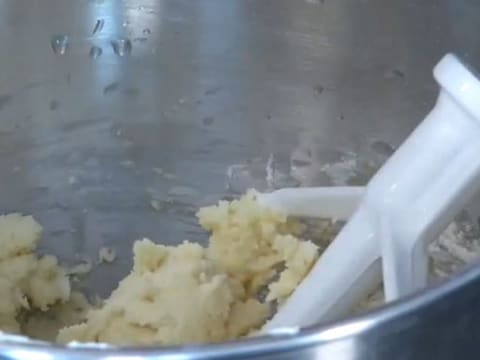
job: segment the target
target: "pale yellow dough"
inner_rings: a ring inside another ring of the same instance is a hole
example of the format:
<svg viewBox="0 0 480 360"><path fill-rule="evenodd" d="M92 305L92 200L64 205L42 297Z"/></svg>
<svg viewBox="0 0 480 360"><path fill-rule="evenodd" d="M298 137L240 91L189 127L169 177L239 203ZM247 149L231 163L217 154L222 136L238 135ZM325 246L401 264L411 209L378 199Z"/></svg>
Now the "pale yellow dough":
<svg viewBox="0 0 480 360"><path fill-rule="evenodd" d="M285 216L259 205L253 191L238 200L231 202L221 202L216 206L200 209L198 216L201 226L211 233L207 248L187 241L176 247L158 245L147 239L134 243L134 267L130 274L120 282L117 289L98 308L91 308L84 297L70 292L70 283L65 271L53 256L36 256L35 252L41 233L41 227L32 217L15 214L0 216L0 315L0 330L25 334L48 340L54 337L59 327L70 325L58 331L57 341L67 343L72 341L91 342L103 342L121 345L170 345L219 342L247 335L261 327L271 314L274 303L282 304L308 272L318 256L318 247L312 243L298 238L299 225ZM75 274L80 271L72 268L68 274Z"/></svg>
<svg viewBox="0 0 480 360"><path fill-rule="evenodd" d="M134 246L134 268L99 309L91 310L85 322L61 330L57 340L64 343L71 341L100 342L124 345L168 345L219 342L244 336L259 328L271 314L271 303L275 300L283 302L308 272L319 254L315 244L294 237L299 227L284 216L259 205L253 191L239 200L201 209L198 214L200 224L212 234L207 248L188 242L176 247L158 245L146 239L136 242ZM267 300L263 303L258 300L258 295L262 288L268 288ZM283 264L278 280L269 284L278 271Z"/></svg>
<svg viewBox="0 0 480 360"><path fill-rule="evenodd" d="M70 283L63 269L58 266L57 259L52 256L37 257L34 253L41 235L41 226L30 216L23 216L19 214L11 214L0 217L0 330L16 333L20 333L20 325L17 319L21 312L35 310L46 311L54 304L67 301L70 296Z"/></svg>

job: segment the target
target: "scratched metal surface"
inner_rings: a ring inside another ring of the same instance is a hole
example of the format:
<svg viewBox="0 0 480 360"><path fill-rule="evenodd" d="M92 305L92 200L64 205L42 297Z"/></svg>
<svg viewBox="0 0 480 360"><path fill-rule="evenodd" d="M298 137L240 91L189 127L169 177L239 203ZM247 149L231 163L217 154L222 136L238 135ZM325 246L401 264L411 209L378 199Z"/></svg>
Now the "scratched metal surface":
<svg viewBox="0 0 480 360"><path fill-rule="evenodd" d="M430 108L437 92L431 73L432 66L446 51L455 51L474 65L480 65L480 49L476 39L480 26L476 18L480 4L472 0L452 1L310 0L306 1L271 0L80 1L46 0L40 2L4 0L0 2L0 185L0 211L31 213L46 227L41 251L56 253L63 262L76 263L85 258L95 261L100 246L114 246L119 256L113 265L95 267L84 286L104 297L131 266L131 244L137 238L147 236L158 242L174 244L185 239L204 241L205 235L199 231L194 218L195 208L253 186L261 190L284 186L364 183Z"/></svg>

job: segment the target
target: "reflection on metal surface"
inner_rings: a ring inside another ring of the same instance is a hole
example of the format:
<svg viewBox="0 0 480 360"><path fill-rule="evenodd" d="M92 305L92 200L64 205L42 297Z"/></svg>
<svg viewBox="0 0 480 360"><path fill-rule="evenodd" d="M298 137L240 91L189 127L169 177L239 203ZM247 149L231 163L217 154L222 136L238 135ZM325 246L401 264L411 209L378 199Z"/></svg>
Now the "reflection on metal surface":
<svg viewBox="0 0 480 360"><path fill-rule="evenodd" d="M66 35L56 35L52 37L51 44L52 50L53 50L55 54L61 55L65 55L65 54L68 49L70 45L70 41L68 36Z"/></svg>
<svg viewBox="0 0 480 360"><path fill-rule="evenodd" d="M129 38L120 38L120 39L116 39L111 41L111 43L113 50L115 54L122 57L130 54L132 50L132 44Z"/></svg>
<svg viewBox="0 0 480 360"><path fill-rule="evenodd" d="M332 328L326 330L321 334L322 340L328 341L333 340L337 340L341 338L345 338L357 334L361 333L372 327L375 323L370 319L365 319L367 320L362 320L337 326L333 326Z"/></svg>
<svg viewBox="0 0 480 360"><path fill-rule="evenodd" d="M13 359L23 359L34 358L40 360L54 360L55 356L44 350L35 351L18 349L19 350L11 350L7 355Z"/></svg>
<svg viewBox="0 0 480 360"><path fill-rule="evenodd" d="M97 19L97 20L93 29L92 34L97 34L95 33L101 32L105 24L105 20L103 19Z"/></svg>
<svg viewBox="0 0 480 360"><path fill-rule="evenodd" d="M101 47L96 46L92 46L90 49L89 55L92 59L96 59L102 55L103 51Z"/></svg>

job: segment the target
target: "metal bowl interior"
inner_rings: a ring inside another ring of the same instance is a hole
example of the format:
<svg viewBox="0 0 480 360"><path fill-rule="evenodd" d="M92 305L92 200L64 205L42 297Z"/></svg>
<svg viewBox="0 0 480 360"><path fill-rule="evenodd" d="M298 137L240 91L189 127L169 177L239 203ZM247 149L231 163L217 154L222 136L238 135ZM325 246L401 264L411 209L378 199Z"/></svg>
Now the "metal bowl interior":
<svg viewBox="0 0 480 360"><path fill-rule="evenodd" d="M85 287L92 293L105 297L130 270L132 241L144 236L165 244L176 244L186 239L204 242L207 236L198 228L194 214L197 208L254 187L260 190L291 185L322 185L363 184L430 109L437 94L430 70L445 52L455 52L476 68L480 63L480 48L476 45L480 24L476 19L480 4L472 0L451 2L366 0L362 1L214 0L155 0L135 1L91 0L80 2L45 0L41 3L8 0L0 3L0 119L0 182L6 190L0 193L0 211L33 214L45 228L41 252L55 254L66 264L97 257L100 246L116 248L118 260L107 267L94 267ZM248 355L261 348L282 348L292 342L306 345L316 340L328 341L317 328L299 336L270 340L255 339L227 347L233 353ZM364 319L399 317L406 305L396 305ZM445 286L434 295L439 296L471 280L472 272ZM425 293L423 300L412 300L410 307L435 296ZM471 207L474 214L480 214L476 201ZM198 350L207 357L210 350ZM145 354L126 351L121 354ZM350 345L340 342L339 348Z"/></svg>

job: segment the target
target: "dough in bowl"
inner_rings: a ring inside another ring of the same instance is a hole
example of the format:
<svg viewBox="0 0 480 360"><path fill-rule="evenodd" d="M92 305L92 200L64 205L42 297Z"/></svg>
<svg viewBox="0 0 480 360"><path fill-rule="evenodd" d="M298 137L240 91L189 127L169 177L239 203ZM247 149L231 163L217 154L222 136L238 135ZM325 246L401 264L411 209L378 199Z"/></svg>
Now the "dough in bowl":
<svg viewBox="0 0 480 360"><path fill-rule="evenodd" d="M219 342L244 336L259 328L271 315L273 302L283 302L308 272L318 257L318 247L311 242L298 238L299 225L285 216L262 206L256 201L254 192L250 192L240 199L201 209L198 213L199 223L211 233L208 248L189 242L173 247L156 244L146 238L134 244L134 268L101 307L90 311L85 322L62 329L58 336L58 341L64 343L72 341L91 342L102 342L120 345L170 345ZM263 302L259 300L262 289L268 292Z"/></svg>
<svg viewBox="0 0 480 360"><path fill-rule="evenodd" d="M20 324L17 319L22 312L35 310L46 311L54 304L67 301L70 296L70 284L64 270L59 266L56 258L52 256L36 256L35 251L39 240L40 240L42 228L31 216L23 216L15 213L0 217L0 330L15 333L20 333Z"/></svg>

